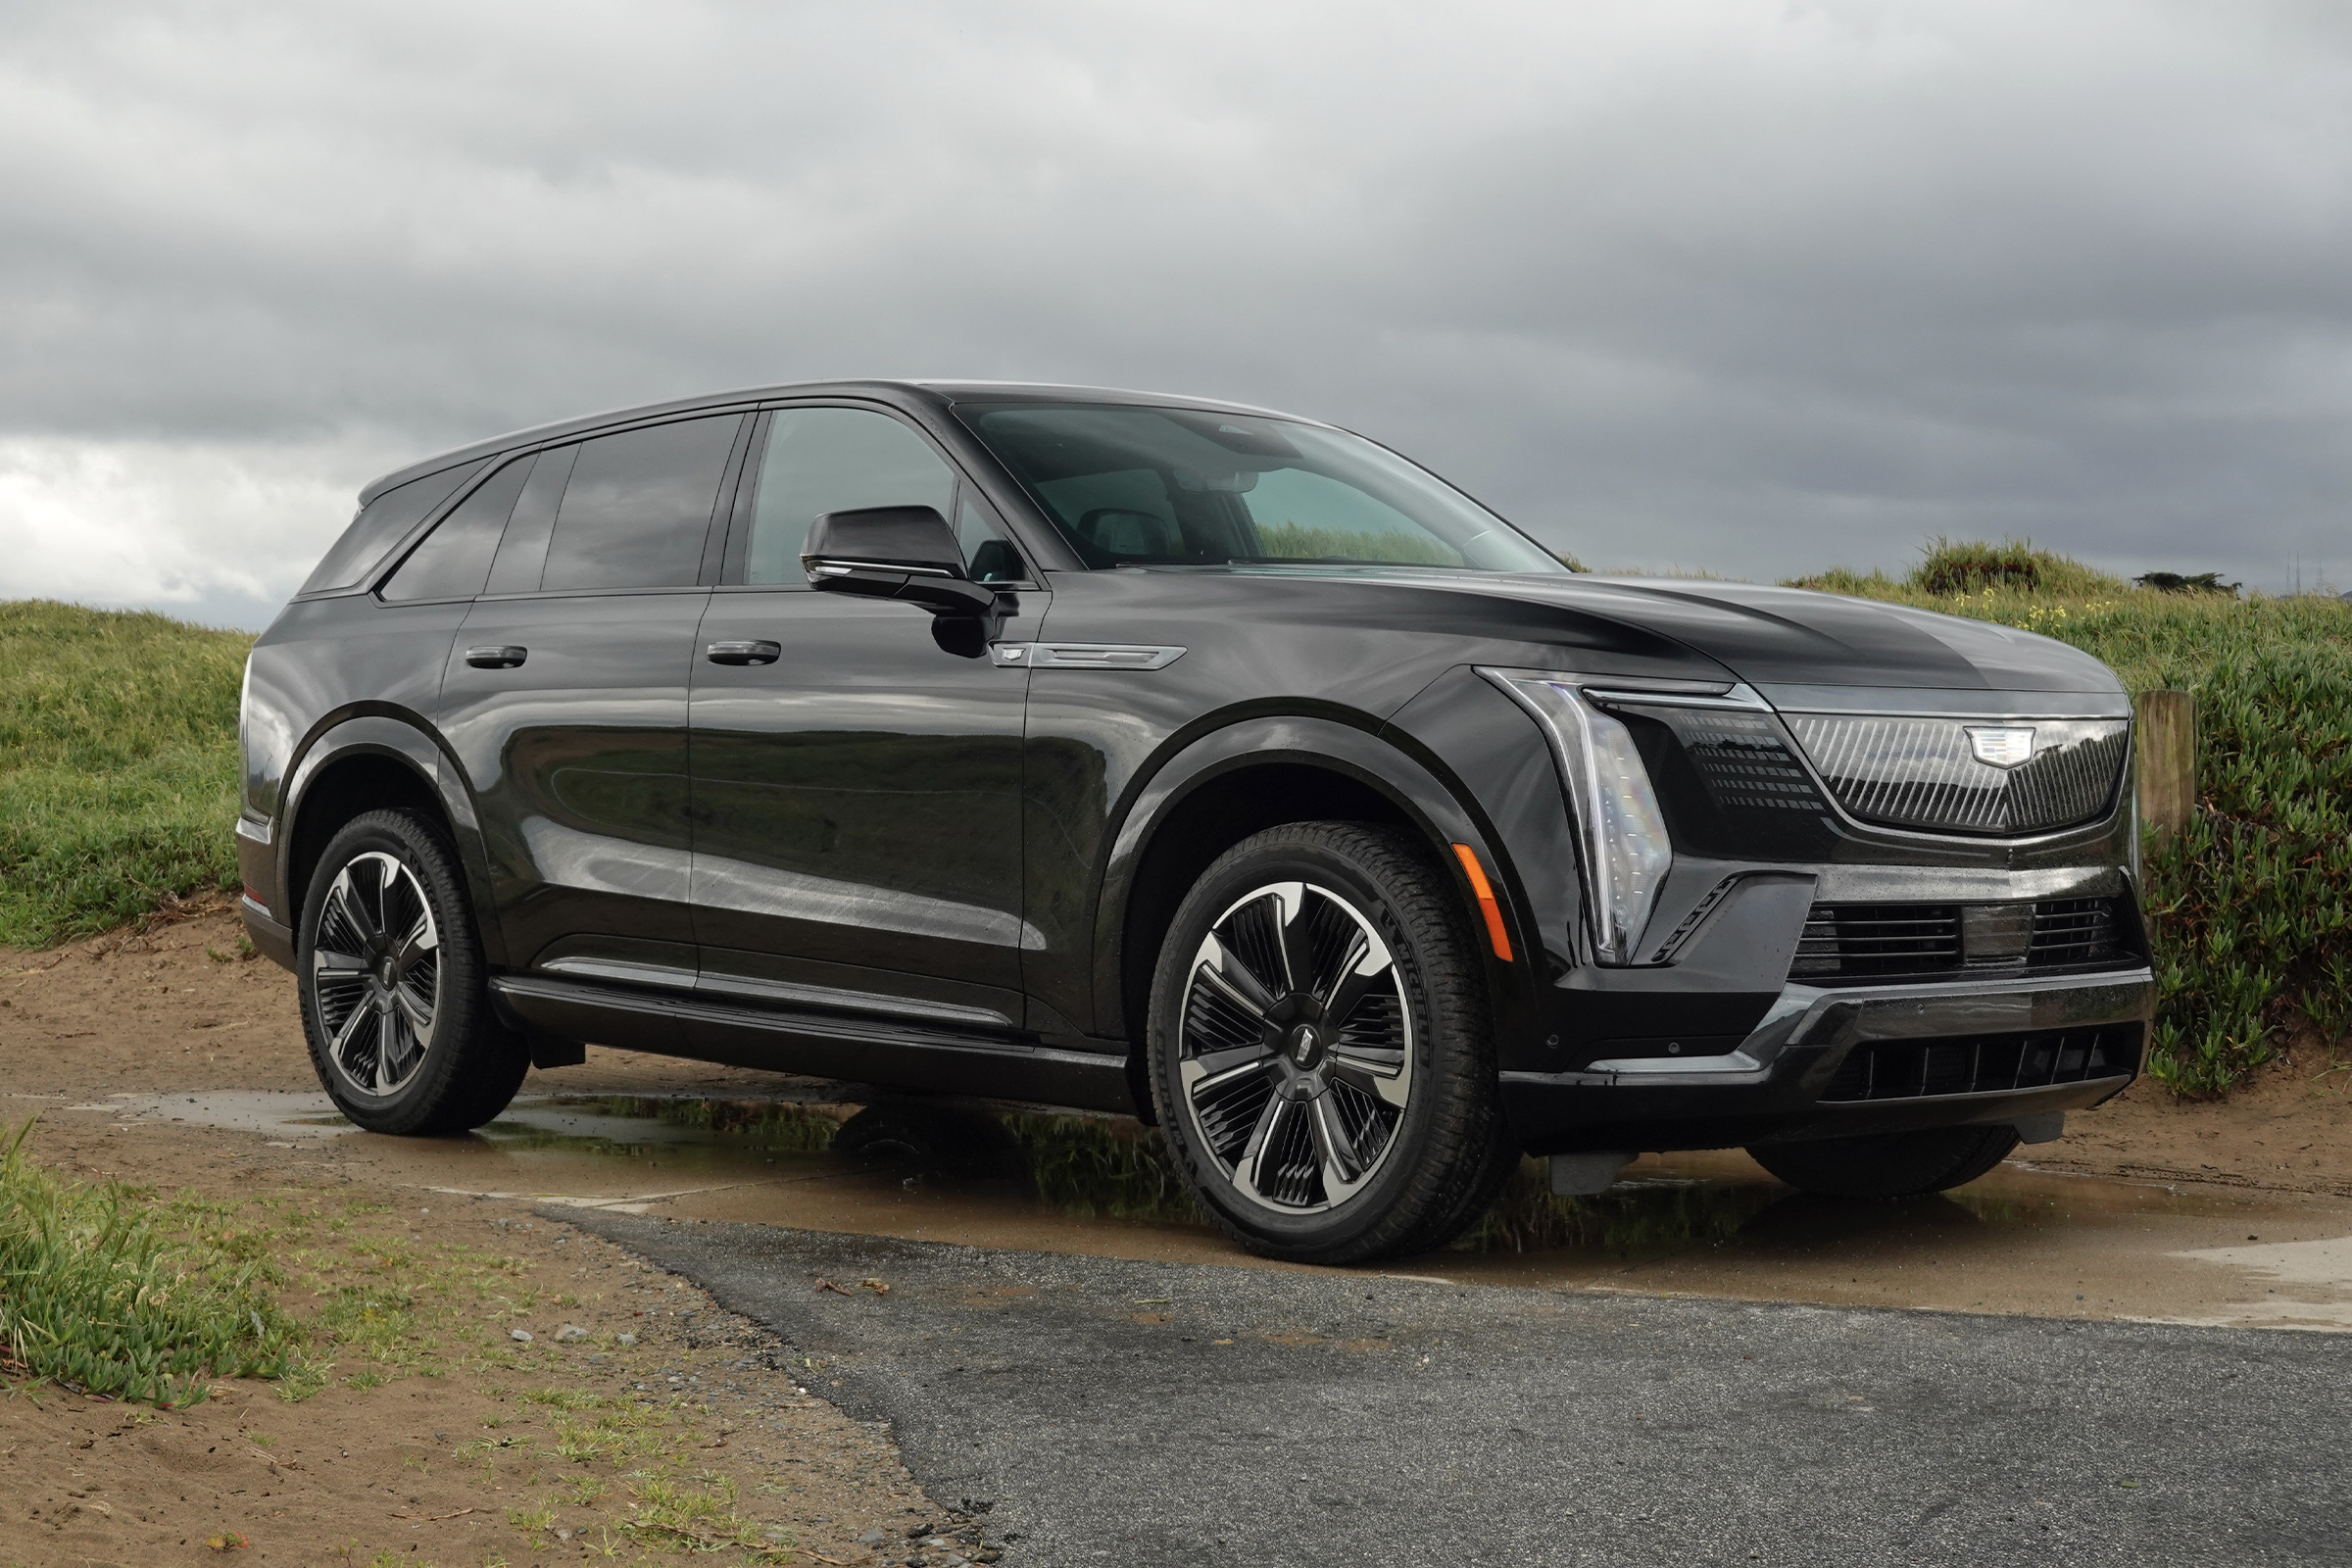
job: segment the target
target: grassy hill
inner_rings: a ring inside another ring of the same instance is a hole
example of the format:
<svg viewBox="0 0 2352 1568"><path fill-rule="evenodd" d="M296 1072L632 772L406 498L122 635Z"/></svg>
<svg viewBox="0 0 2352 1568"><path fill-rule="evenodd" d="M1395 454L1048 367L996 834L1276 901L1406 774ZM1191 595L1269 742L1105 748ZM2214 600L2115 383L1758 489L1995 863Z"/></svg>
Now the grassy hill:
<svg viewBox="0 0 2352 1568"><path fill-rule="evenodd" d="M0 602L0 944L38 946L110 928L153 910L164 898L236 887L230 832L236 808L236 713L249 634L199 628L154 613L104 612L43 601Z"/></svg>
<svg viewBox="0 0 2352 1568"><path fill-rule="evenodd" d="M2186 688L2199 695L2201 812L2193 829L2149 858L2164 1001L2151 1071L2185 1094L2219 1093L2272 1054L2282 1031L2310 1024L2331 1045L2352 1031L2352 606L2318 598L2271 599L2143 590L2030 545L1934 544L1918 569L1901 578L1834 569L1795 583L2015 625L2072 642L2114 665L2132 689ZM230 831L235 808L235 712L248 635L190 626L165 617L25 601L0 604L0 944L43 945L130 921L169 898L235 886Z"/></svg>

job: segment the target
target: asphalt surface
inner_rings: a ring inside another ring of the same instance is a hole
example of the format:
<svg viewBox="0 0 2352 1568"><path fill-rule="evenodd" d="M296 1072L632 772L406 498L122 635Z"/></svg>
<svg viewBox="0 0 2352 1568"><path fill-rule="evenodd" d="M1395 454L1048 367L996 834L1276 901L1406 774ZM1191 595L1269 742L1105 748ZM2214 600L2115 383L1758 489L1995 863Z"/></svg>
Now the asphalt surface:
<svg viewBox="0 0 2352 1568"><path fill-rule="evenodd" d="M992 1535L1010 1543L1004 1565L1160 1564L2238 1564L2352 1562L2352 1338L2337 1336L1457 1287L1348 1274L1137 1262L551 1209L690 1279L824 1364L810 1385L860 1418L890 1421L907 1464L938 1502L985 1508ZM817 1291L816 1277L887 1280L889 1295Z"/></svg>

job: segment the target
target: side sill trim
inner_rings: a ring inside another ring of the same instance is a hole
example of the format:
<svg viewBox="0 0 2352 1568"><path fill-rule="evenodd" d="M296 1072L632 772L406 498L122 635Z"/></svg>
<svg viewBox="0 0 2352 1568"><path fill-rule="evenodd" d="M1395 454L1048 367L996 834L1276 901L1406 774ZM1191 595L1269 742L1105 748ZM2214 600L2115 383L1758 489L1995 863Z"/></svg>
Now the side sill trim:
<svg viewBox="0 0 2352 1568"><path fill-rule="evenodd" d="M712 1023L742 1029L833 1040L848 1044L869 1044L1011 1057L1075 1066L1097 1066L1118 1059L1088 1053L1063 1051L1013 1038L958 1032L879 1018L853 1017L799 1008L735 1006L696 995L632 993L608 986L527 976L497 976L490 981L493 990L512 1004L539 1001L627 1014Z"/></svg>
<svg viewBox="0 0 2352 1568"><path fill-rule="evenodd" d="M567 956L546 962L535 972L760 1004L1007 1031L1017 1028L1013 1019L995 1009L901 998L880 994L738 976L697 974L681 968L620 959Z"/></svg>

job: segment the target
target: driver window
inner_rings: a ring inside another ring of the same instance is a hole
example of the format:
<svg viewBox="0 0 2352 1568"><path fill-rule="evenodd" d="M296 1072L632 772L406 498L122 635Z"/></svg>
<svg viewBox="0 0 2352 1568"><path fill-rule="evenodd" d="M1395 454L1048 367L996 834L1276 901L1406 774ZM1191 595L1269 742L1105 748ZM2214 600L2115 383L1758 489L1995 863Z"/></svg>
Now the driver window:
<svg viewBox="0 0 2352 1568"><path fill-rule="evenodd" d="M776 410L771 416L759 476L743 580L750 584L807 586L800 559L812 519L825 513L887 506L929 506L954 524L956 474L921 436L893 417L869 410L816 407Z"/></svg>

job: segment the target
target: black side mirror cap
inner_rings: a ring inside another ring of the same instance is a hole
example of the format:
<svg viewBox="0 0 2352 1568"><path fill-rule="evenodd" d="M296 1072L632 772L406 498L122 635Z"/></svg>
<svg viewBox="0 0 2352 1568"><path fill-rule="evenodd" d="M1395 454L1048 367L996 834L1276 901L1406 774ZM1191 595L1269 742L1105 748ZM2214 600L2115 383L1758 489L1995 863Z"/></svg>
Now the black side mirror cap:
<svg viewBox="0 0 2352 1568"><path fill-rule="evenodd" d="M998 612L998 590L970 581L953 530L938 511L926 506L867 508L824 514L813 519L801 560L812 588L822 591L909 601L941 615L991 615Z"/></svg>

